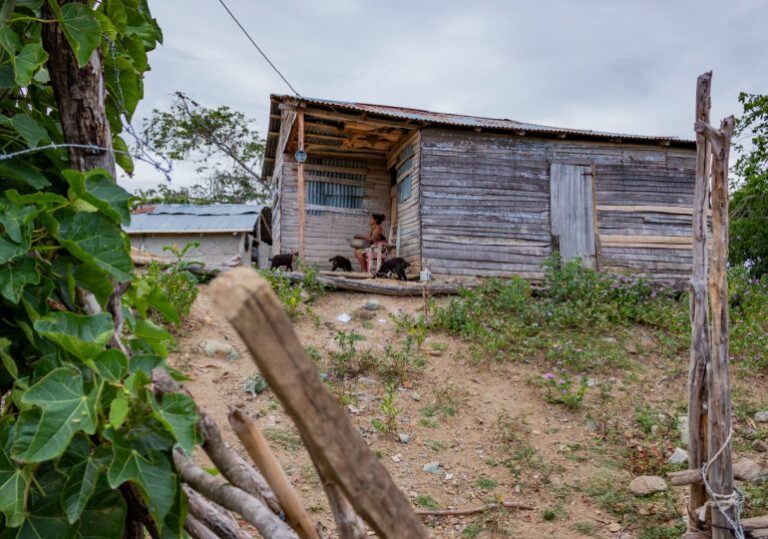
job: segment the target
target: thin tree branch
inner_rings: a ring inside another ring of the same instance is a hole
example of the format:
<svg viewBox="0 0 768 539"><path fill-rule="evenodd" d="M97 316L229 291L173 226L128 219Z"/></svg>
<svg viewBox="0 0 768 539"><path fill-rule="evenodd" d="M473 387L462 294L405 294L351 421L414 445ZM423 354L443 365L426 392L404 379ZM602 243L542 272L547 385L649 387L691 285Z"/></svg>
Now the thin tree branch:
<svg viewBox="0 0 768 539"><path fill-rule="evenodd" d="M205 527L214 532L216 537L223 539L252 539L251 535L242 530L235 520L222 508L220 509L201 495L184 483L182 487L188 498L189 506L189 512L193 517L201 522Z"/></svg>
<svg viewBox="0 0 768 539"><path fill-rule="evenodd" d="M227 483L224 479L207 473L175 449L173 453L174 463L181 479L204 496L225 508L240 514L245 520L257 528L263 537L273 539L297 539L297 535L287 524L282 521L264 504L246 492Z"/></svg>
<svg viewBox="0 0 768 539"><path fill-rule="evenodd" d="M535 508L526 504L515 502L503 502L499 503L493 503L481 506L471 508L461 509L433 510L417 509L414 510L417 515L426 516L445 516L468 515L501 508L523 510L532 510Z"/></svg>

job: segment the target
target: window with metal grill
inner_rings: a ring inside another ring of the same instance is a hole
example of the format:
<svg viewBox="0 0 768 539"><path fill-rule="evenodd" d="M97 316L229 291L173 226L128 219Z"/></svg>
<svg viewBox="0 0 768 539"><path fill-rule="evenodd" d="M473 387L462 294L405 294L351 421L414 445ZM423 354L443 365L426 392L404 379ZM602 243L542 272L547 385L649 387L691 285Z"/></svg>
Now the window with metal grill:
<svg viewBox="0 0 768 539"><path fill-rule="evenodd" d="M353 209L361 209L363 205L364 192L366 180L367 166L365 162L339 159L335 158L314 157L307 160L306 173L307 177L305 198L308 205L316 207L308 210L310 215L321 215L322 211L317 206Z"/></svg>
<svg viewBox="0 0 768 539"><path fill-rule="evenodd" d="M306 187L306 200L309 205L324 206L342 208L358 209L363 207L364 187L360 186L314 181L308 181Z"/></svg>

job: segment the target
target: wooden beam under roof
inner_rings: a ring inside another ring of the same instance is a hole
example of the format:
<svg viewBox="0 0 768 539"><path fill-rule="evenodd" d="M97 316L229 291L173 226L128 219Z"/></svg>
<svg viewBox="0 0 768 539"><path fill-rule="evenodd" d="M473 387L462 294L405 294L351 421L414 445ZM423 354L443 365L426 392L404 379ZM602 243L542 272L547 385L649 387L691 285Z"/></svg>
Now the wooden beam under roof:
<svg viewBox="0 0 768 539"><path fill-rule="evenodd" d="M420 127L410 124L410 120L390 120L360 116L352 114L347 114L310 107L305 108L305 115L316 118L332 120L337 121L381 125L379 126L395 127L412 130Z"/></svg>

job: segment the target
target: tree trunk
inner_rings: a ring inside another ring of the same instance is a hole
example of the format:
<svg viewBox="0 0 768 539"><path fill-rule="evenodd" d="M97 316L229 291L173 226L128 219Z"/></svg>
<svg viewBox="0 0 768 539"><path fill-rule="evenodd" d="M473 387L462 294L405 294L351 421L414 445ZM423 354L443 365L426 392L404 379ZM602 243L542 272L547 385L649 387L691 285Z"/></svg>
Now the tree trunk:
<svg viewBox="0 0 768 539"><path fill-rule="evenodd" d="M70 164L76 170L85 171L97 168L104 168L114 179L116 172L110 129L105 110L106 92L101 58L97 50L82 69L78 67L76 58L59 24L44 24L42 35L44 47L49 56L47 66L59 110L61 124L65 142L69 144L87 145L103 148L98 150L82 148L69 148ZM54 18L50 8L45 2L44 12L45 18ZM60 4L76 2L88 5L88 0L59 0Z"/></svg>
<svg viewBox="0 0 768 539"><path fill-rule="evenodd" d="M64 141L68 144L93 146L102 149L91 149L76 147L68 148L71 167L82 172L98 168L105 169L114 179L116 174L115 163L110 129L105 110L106 91L102 64L98 50L93 53L87 65L80 69L71 47L58 23L43 24L42 37L43 45L48 55L47 67L58 108ZM121 490L129 508L123 539L144 539L144 521L140 517L146 510L141 499L129 484ZM43 14L45 18L54 18L48 3L43 3ZM120 295L111 300L114 310L120 311ZM75 1L88 5L88 0L59 0L59 5ZM155 536L157 531L149 518L149 530ZM118 334L114 342L116 346L122 349ZM84 298L85 303L91 303L92 294Z"/></svg>

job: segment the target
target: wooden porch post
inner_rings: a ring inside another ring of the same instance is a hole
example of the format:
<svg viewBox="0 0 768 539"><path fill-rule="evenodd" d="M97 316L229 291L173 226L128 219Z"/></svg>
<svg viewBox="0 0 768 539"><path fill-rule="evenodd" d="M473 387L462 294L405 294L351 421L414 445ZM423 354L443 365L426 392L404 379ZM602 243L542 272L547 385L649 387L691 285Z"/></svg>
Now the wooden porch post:
<svg viewBox="0 0 768 539"><path fill-rule="evenodd" d="M299 256L303 261L305 258L305 222L306 218L305 205L305 190L304 167L304 162L299 162L298 165L298 230L298 244ZM299 150L304 150L304 111L300 107L297 112L298 122L298 146Z"/></svg>

